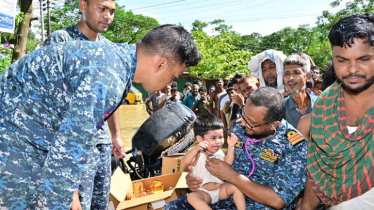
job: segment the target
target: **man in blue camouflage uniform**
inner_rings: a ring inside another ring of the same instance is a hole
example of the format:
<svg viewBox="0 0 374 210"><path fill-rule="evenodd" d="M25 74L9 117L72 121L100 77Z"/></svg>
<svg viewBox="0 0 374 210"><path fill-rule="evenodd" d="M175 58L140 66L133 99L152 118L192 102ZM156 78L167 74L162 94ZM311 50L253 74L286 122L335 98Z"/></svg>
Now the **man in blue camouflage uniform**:
<svg viewBox="0 0 374 210"><path fill-rule="evenodd" d="M110 185L111 172L110 167L111 160L112 142L113 144L113 154L118 158L122 158L125 156L124 145L120 134L119 111L115 111L108 121L95 137L98 138L97 149L99 152L96 157L92 157L93 159L91 169L87 174L82 174L81 177L82 182L75 194L72 210L79 209L80 205L84 209L105 209L108 204ZM44 41L43 46L46 46L57 43L77 40L92 41L96 41L104 43L112 43L100 34L106 32L114 17L114 12L116 8L114 0L108 0L104 1L98 0L81 0L79 5L82 13L81 19L76 25L72 25L66 28L55 31ZM110 133L108 129L108 123L109 125Z"/></svg>
<svg viewBox="0 0 374 210"><path fill-rule="evenodd" d="M4 209L70 209L74 193L82 181L81 175L91 170L92 162L100 161L91 157L97 157L99 152L96 147L98 140L96 136L106 120L119 106L126 96L132 82L141 83L149 93L162 88L181 75L188 67L197 65L200 58L194 41L189 33L181 27L169 25L163 25L152 30L135 45L119 44L117 46L94 42L69 42L52 45L35 51L22 58L13 64L0 75L0 151L0 206Z"/></svg>
<svg viewBox="0 0 374 210"><path fill-rule="evenodd" d="M306 165L307 143L299 133L288 123L283 119L285 112L285 104L282 96L276 89L269 87L263 87L252 93L243 110L241 123L234 124L232 132L238 136L238 141L235 147L235 159L232 167L222 161L215 159L211 159L207 162L206 167L213 175L234 185L246 195L246 209L293 209L295 206L295 199L304 188L306 179ZM187 198L181 198L166 205L164 210L179 209L193 209L187 202ZM210 205L214 209L236 209L233 200L232 198ZM191 190L197 190L202 181L187 175L187 182Z"/></svg>

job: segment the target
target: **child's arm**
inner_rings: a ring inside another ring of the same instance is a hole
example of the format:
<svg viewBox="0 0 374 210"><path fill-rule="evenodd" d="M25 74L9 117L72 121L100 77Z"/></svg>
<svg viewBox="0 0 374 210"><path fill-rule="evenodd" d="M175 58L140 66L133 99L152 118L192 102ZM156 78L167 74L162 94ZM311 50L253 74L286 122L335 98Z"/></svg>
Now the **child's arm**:
<svg viewBox="0 0 374 210"><path fill-rule="evenodd" d="M206 149L208 147L208 143L207 141L203 141L201 142L197 145L188 151L185 156L184 159L185 164L190 165L193 161L197 155L200 151Z"/></svg>
<svg viewBox="0 0 374 210"><path fill-rule="evenodd" d="M231 136L228 136L227 139L228 146L226 155L224 159L228 164L232 165L234 161L235 148L234 148L236 143L238 139L236 135L235 134L231 134Z"/></svg>

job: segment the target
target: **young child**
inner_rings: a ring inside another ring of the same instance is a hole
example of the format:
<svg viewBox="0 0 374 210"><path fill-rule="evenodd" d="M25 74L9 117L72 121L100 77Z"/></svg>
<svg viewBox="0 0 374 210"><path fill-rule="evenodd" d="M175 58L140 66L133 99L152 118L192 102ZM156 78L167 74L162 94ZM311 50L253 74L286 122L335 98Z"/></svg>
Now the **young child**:
<svg viewBox="0 0 374 210"><path fill-rule="evenodd" d="M228 147L226 157L221 149L224 142L224 137L223 130L224 126L221 120L216 115L210 114L206 114L198 117L194 125L194 130L196 138L199 144L188 151L184 159L186 164L191 164L193 169L192 176L202 179L203 181L198 191L190 193L187 198L188 202L196 209L211 209L209 205L228 198L232 196L237 209L242 210L246 209L245 200L243 193L230 183L226 183L209 173L205 166L208 157L216 158L224 161L231 165L234 160L234 146L238 138L233 134L227 137Z"/></svg>

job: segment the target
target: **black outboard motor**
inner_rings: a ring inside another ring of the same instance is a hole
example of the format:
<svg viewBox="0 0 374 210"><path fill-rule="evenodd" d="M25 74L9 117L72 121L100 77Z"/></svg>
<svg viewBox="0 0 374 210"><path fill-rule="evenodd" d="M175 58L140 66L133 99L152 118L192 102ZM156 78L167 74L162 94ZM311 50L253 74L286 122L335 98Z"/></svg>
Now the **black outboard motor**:
<svg viewBox="0 0 374 210"><path fill-rule="evenodd" d="M144 178L151 176L156 176L161 174L162 158L164 156L170 155L181 152L186 152L189 147L192 146L195 140L193 129L193 124L196 119L196 115L186 106L181 103L173 103L175 104L165 106L157 111L144 122L132 138L132 150L127 151L126 154L133 153L126 165L123 159L117 159L112 154L112 174L118 166L122 169L124 173L129 173L132 180Z"/></svg>
<svg viewBox="0 0 374 210"><path fill-rule="evenodd" d="M191 109L181 103L174 103L171 105L165 106L157 111L149 118L144 122L135 134L132 139L132 147L142 151L143 155L146 156L160 155L162 151L172 146L176 143L180 141L190 130L196 118L196 116Z"/></svg>
<svg viewBox="0 0 374 210"><path fill-rule="evenodd" d="M144 163L138 163L139 155L142 155L142 159L144 162L145 167L135 169L136 175L133 179L144 178L150 176L160 175L162 163L161 162L163 156L169 155L180 152L185 152L194 142L193 124L196 119L196 116L191 109L181 103L174 103L171 105L167 105L153 113L141 126L132 138L132 150L137 152L137 154L132 154L137 157L132 159L136 161L135 165L139 166ZM128 165L134 165L129 162Z"/></svg>

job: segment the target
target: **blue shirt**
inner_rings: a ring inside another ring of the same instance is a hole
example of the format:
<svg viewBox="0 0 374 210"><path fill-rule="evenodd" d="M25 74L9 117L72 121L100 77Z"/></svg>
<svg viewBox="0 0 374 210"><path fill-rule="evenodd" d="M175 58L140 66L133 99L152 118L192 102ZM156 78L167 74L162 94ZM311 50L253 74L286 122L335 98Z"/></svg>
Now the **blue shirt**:
<svg viewBox="0 0 374 210"><path fill-rule="evenodd" d="M82 41L60 43L39 49L23 57L13 64L0 75L0 142L7 144L22 140L26 142L33 148L45 152L46 156L42 169L33 173L40 181L39 188L35 190L39 199L45 201L47 209L70 208L71 203L67 203L71 198L74 187L79 183L82 172L90 169L85 167L88 161L87 159L95 150L98 139L94 138L102 127L108 116L116 110L127 95L133 79L136 65L136 52L135 45L119 44L116 49L103 43ZM7 167L6 154L2 154L0 161L3 169ZM61 202L57 203L50 202L52 198Z"/></svg>
<svg viewBox="0 0 374 210"><path fill-rule="evenodd" d="M297 108L294 101L292 97L292 95L285 97L286 108L285 119L286 120L294 127L297 128L298 123L301 117L303 116ZM307 92L306 92L308 97L310 98L310 103L309 107L305 113L304 115L305 115L311 112L314 106L315 101L320 97L313 95L311 95Z"/></svg>
<svg viewBox="0 0 374 210"><path fill-rule="evenodd" d="M293 209L295 205L294 200L305 187L306 173L307 141L302 140L293 146L286 137L289 132L297 132L294 127L283 119L275 136L269 139L255 143L248 142L248 151L255 163L255 171L249 179L260 184L271 187L287 205L282 209ZM244 130L240 124L237 123L233 125L233 131L238 137L238 144L243 147L235 146L235 157L232 167L241 174L245 176L249 175L253 167L253 165L246 152L245 145L247 139ZM182 198L165 205L164 210L194 209L188 203L186 198ZM235 205L232 198L224 200L212 205L211 208L224 210L229 209L236 209ZM256 202L245 196L246 200L246 209L272 209L272 208ZM268 161L261 156L265 154L264 150L268 152L271 150L280 158L273 162Z"/></svg>
<svg viewBox="0 0 374 210"><path fill-rule="evenodd" d="M191 109L192 107L196 102L196 101L200 100L200 96L199 94L197 99L196 100L193 96L192 98L192 95L187 96L185 99L184 99L182 103L187 106Z"/></svg>
<svg viewBox="0 0 374 210"><path fill-rule="evenodd" d="M71 25L66 28L54 31L53 33L49 35L45 41L43 43L43 47L53 44L70 41L76 41L80 40L87 41L91 41L88 37L83 34L76 25ZM110 134L107 123L104 125L101 130L100 128L99 134L94 137L98 139L98 144L111 144L112 140L111 142ZM112 42L104 37L100 34L98 34L99 38L99 42L110 44L112 43Z"/></svg>

